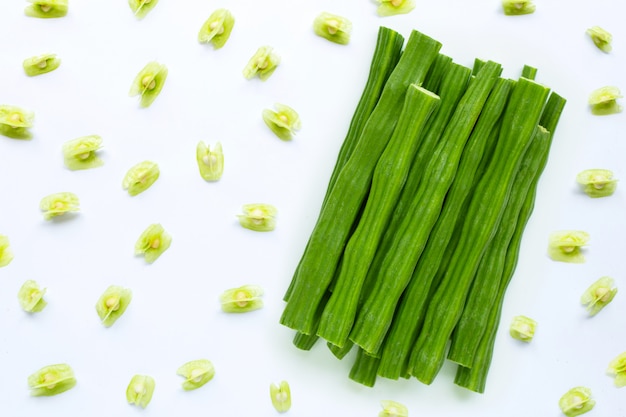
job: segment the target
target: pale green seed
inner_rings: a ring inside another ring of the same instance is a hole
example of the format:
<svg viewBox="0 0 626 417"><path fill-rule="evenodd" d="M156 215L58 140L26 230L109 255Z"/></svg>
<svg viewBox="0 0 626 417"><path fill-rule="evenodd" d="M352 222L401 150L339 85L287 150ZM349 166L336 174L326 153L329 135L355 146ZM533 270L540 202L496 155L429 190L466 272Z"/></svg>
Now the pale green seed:
<svg viewBox="0 0 626 417"><path fill-rule="evenodd" d="M218 181L222 176L224 168L224 156L222 146L220 142L216 143L213 148L201 141L197 144L196 151L196 159L199 171L202 178L207 181Z"/></svg>
<svg viewBox="0 0 626 417"><path fill-rule="evenodd" d="M615 179L612 171L604 169L589 169L580 172L576 178L577 183L581 186L582 190L589 196L593 198L597 198L611 196L615 192L617 185L617 179Z"/></svg>
<svg viewBox="0 0 626 417"><path fill-rule="evenodd" d="M96 303L95 307L102 324L106 327L112 326L125 312L132 299L132 293L130 289L115 285L111 285L105 290Z"/></svg>
<svg viewBox="0 0 626 417"><path fill-rule="evenodd" d="M10 246L10 244L8 236L2 235L0 233L0 267L5 267L13 260L14 256Z"/></svg>
<svg viewBox="0 0 626 417"><path fill-rule="evenodd" d="M71 170L81 170L94 168L102 166L104 163L102 159L98 156L97 151L101 149L102 145L102 138L98 135L89 135L66 141L63 145L62 149L65 166Z"/></svg>
<svg viewBox="0 0 626 417"><path fill-rule="evenodd" d="M238 215L239 223L245 228L256 231L271 231L275 229L276 222L275 217L277 213L277 209L272 205L260 203L255 203L251 204L247 204L242 207L243 214Z"/></svg>
<svg viewBox="0 0 626 417"><path fill-rule="evenodd" d="M617 289L614 285L615 283L613 278L606 276L600 278L588 287L581 296L581 302L587 309L590 316L594 316L610 303L617 293Z"/></svg>
<svg viewBox="0 0 626 417"><path fill-rule="evenodd" d="M603 52L608 53L612 50L612 34L604 29L598 26L594 26L586 30L586 34L590 36L595 46Z"/></svg>
<svg viewBox="0 0 626 417"><path fill-rule="evenodd" d="M161 224L156 223L148 226L140 236L136 242L135 247L135 255L143 256L147 263L152 263L158 259L170 246L173 238L166 232Z"/></svg>
<svg viewBox="0 0 626 417"><path fill-rule="evenodd" d="M151 376L145 375L134 375L128 385L126 391L126 396L127 402L144 408L150 403L155 389L155 380Z"/></svg>
<svg viewBox="0 0 626 417"><path fill-rule="evenodd" d="M33 280L28 280L23 283L18 292L18 300L22 309L29 313L41 312L48 303L43 298L46 292L46 288L41 288L37 282Z"/></svg>
<svg viewBox="0 0 626 417"><path fill-rule="evenodd" d="M198 42L205 44L211 44L215 50L223 47L229 39L235 23L235 19L230 11L224 8L215 10L203 24L200 29L198 35Z"/></svg>
<svg viewBox="0 0 626 417"><path fill-rule="evenodd" d="M137 19L142 19L158 4L158 0L128 0L129 7L132 11Z"/></svg>
<svg viewBox="0 0 626 417"><path fill-rule="evenodd" d="M33 126L34 120L34 113L14 105L0 105L0 135L16 139L32 139L32 134L29 129Z"/></svg>
<svg viewBox="0 0 626 417"><path fill-rule="evenodd" d="M379 414L379 417L408 417L408 408L404 405L398 402L391 400L382 400L381 405L383 409Z"/></svg>
<svg viewBox="0 0 626 417"><path fill-rule="evenodd" d="M532 341L537 327L537 322L533 319L523 315L519 315L514 317L511 323L509 331L510 335L515 339L528 343Z"/></svg>
<svg viewBox="0 0 626 417"><path fill-rule="evenodd" d="M76 384L76 380L73 369L67 364L57 364L45 366L29 376L26 380L31 391L31 396L51 396L59 394L73 388Z"/></svg>
<svg viewBox="0 0 626 417"><path fill-rule="evenodd" d="M185 378L185 380L182 384L183 389L187 391L198 389L211 380L212 380L215 374L215 370L212 362L206 359L199 359L197 360L193 360L184 364L177 369L177 374Z"/></svg>
<svg viewBox="0 0 626 417"><path fill-rule="evenodd" d="M281 413L287 412L291 407L292 403L291 392L290 387L287 381L282 381L278 384L274 383L270 384L270 396L272 404L276 410Z"/></svg>
<svg viewBox="0 0 626 417"><path fill-rule="evenodd" d="M619 113L622 111L622 107L618 104L617 99L622 98L622 94L618 88L614 86L604 86L593 91L590 95L588 101L593 115L609 115Z"/></svg>
<svg viewBox="0 0 626 417"><path fill-rule="evenodd" d="M415 7L415 0L378 0L379 5L377 9L378 16L392 16L400 14L406 14L412 11Z"/></svg>
<svg viewBox="0 0 626 417"><path fill-rule="evenodd" d="M37 18L58 18L66 16L68 12L68 0L28 0L31 4L26 7L24 11L26 16Z"/></svg>
<svg viewBox="0 0 626 417"><path fill-rule="evenodd" d="M28 58L23 61L23 68L27 76L34 76L41 75L55 70L61 65L61 60L54 54L45 54Z"/></svg>
<svg viewBox="0 0 626 417"><path fill-rule="evenodd" d="M347 45L350 41L352 28L352 24L350 20L344 17L326 12L322 12L314 19L313 26L313 30L315 34L329 41L342 45Z"/></svg>
<svg viewBox="0 0 626 417"><path fill-rule="evenodd" d="M559 406L562 412L568 417L574 417L585 413L591 410L595 405L595 401L591 397L592 394L590 389L586 387L574 387L564 394L559 401Z"/></svg>
<svg viewBox="0 0 626 417"><path fill-rule="evenodd" d="M129 96L140 96L140 106L144 108L148 107L154 102L161 92L167 78L168 70L166 65L153 61L145 65L143 69L137 74L131 85L129 92Z"/></svg>
<svg viewBox="0 0 626 417"><path fill-rule="evenodd" d="M614 385L619 388L626 386L626 351L621 353L612 360L610 362L608 366L607 373L614 377Z"/></svg>
<svg viewBox="0 0 626 417"><path fill-rule="evenodd" d="M292 108L286 105L277 102L274 106L275 110L268 109L264 109L262 113L262 117L265 123L276 136L281 139L287 141L292 139L294 134L301 128L301 121L297 112Z"/></svg>
<svg viewBox="0 0 626 417"><path fill-rule="evenodd" d="M261 46L250 59L243 70L243 74L246 79L250 79L257 77L264 81L270 77L280 63L280 56L274 52L273 48L266 46Z"/></svg>
<svg viewBox="0 0 626 417"><path fill-rule="evenodd" d="M158 164L152 161L146 160L135 165L128 170L123 179L122 184L123 189L127 190L128 194L132 196L135 196L145 191L153 185L160 176L160 170Z"/></svg>
<svg viewBox="0 0 626 417"><path fill-rule="evenodd" d="M71 192L59 192L44 197L40 203L40 209L43 213L44 219L49 220L59 216L63 216L69 213L80 211L80 202L78 196Z"/></svg>
<svg viewBox="0 0 626 417"><path fill-rule="evenodd" d="M513 16L518 15L522 15L531 14L535 12L536 8L535 4L530 0L503 0L502 3L503 10L505 15Z"/></svg>
<svg viewBox="0 0 626 417"><path fill-rule="evenodd" d="M582 252L582 247L586 246L590 237L587 232L576 230L565 230L554 232L550 235L549 240L548 254L552 260L569 263L585 263L585 258Z"/></svg>
<svg viewBox="0 0 626 417"><path fill-rule="evenodd" d="M222 311L229 313L244 313L259 309L263 307L263 302L261 298L263 294L263 290L261 287L254 285L246 285L235 288L232 288L225 291L220 295L220 300Z"/></svg>

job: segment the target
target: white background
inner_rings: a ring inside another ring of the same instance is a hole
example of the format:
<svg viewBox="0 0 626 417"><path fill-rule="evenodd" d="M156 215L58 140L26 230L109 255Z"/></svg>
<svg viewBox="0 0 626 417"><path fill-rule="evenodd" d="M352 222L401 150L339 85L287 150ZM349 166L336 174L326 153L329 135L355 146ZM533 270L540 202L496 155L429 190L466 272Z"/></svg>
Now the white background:
<svg viewBox="0 0 626 417"><path fill-rule="evenodd" d="M578 190L574 175L586 168L611 168L618 178L624 176L624 114L592 117L586 104L590 91L609 84L626 90L626 33L622 1L575 2L537 1L537 11L530 16L504 17L499 1L419 1L411 14L378 18L375 3L363 0L293 2L284 0L242 1L161 0L144 20L135 20L125 0L70 0L69 14L62 19L44 20L24 17L25 0L0 1L0 103L22 106L35 112L34 137L29 142L0 137L0 234L8 235L16 259L0 271L0 412L1 416L134 415L277 415L269 400L269 384L285 379L291 384L294 416L376 416L382 399L392 399L407 405L411 416L559 416L558 397L575 385L589 386L597 402L593 416L626 416L625 397L605 372L609 361L626 349L626 301L619 291L612 304L591 320L578 300L585 288L602 275L613 276L621 289L624 285L625 199L620 185L612 198L590 199ZM298 351L291 343L293 332L277 323L283 308L282 298L315 221L335 159L364 85L380 24L390 27L407 37L414 28L444 43L442 51L468 67L476 57L501 62L505 76L516 78L525 63L539 68L537 79L568 99L539 188L536 208L524 236L520 262L508 292L486 392L480 395L453 385L455 367L447 364L431 386L413 380L378 380L374 388L363 387L347 378L353 356L337 361L320 342L311 352ZM44 365L62 362L72 365L79 384L69 392L50 398L30 398L25 378ZM554 263L546 257L547 235L558 229L581 229L591 234L585 265ZM90 134L102 135L104 167L72 173L63 166L61 147L65 141ZM127 91L137 72L152 59L166 64L170 72L161 94L150 108L141 109ZM243 316L221 313L217 297L225 289L249 283L264 287L265 308ZM93 304L111 283L131 288L135 297L124 316L111 328L101 327ZM226 47L218 51L196 42L197 31L213 10L228 7L237 21ZM303 127L291 143L278 140L262 122L261 112L279 101L299 111ZM150 223L160 222L173 237L172 247L151 266L133 255L134 241ZM348 46L335 45L312 34L312 21L322 10L348 17L353 23L352 39ZM225 173L219 183L205 183L198 174L194 148L199 140L224 145ZM258 234L239 227L236 217L244 203L271 203L279 209L276 231ZM45 222L37 206L44 195L71 190L81 198L81 212L67 221ZM148 158L161 166L161 177L147 192L130 198L120 185L128 167ZM185 361L207 357L215 364L216 378L197 391L184 392L175 371ZM245 80L241 71L257 47L272 45L283 60L269 81ZM151 374L157 383L152 403L143 411L125 403L125 388L133 374ZM32 278L47 288L48 307L32 316L20 310L16 295L23 281ZM57 71L34 78L24 76L21 60L49 51L63 59ZM511 317L525 313L540 322L534 341L527 345L514 340L506 334ZM596 49L584 30L596 24L614 33L614 51L607 55Z"/></svg>

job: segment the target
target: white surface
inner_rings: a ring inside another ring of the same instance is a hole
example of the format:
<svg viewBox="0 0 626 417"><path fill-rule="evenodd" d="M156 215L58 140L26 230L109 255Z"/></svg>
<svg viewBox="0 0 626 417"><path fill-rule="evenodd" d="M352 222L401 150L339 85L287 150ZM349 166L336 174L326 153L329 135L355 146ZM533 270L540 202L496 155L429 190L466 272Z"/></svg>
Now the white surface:
<svg viewBox="0 0 626 417"><path fill-rule="evenodd" d="M391 399L407 404L411 416L559 416L558 398L576 384L590 387L598 404L589 416L626 416L624 396L605 372L608 362L625 349L626 301L620 292L610 306L590 320L577 300L584 289L602 275L612 275L621 289L625 284L623 253L626 225L623 188L610 198L591 200L577 190L574 177L582 169L597 167L612 169L618 178L624 177L624 114L592 117L585 102L592 89L612 84L626 91L626 34L623 2L612 0L569 3L537 0L537 12L531 16L509 17L502 15L499 1L421 1L409 15L379 18L372 1L162 1L143 21L135 20L124 0L70 0L69 16L51 21L24 17L25 1L0 1L0 102L34 110L36 118L32 141L18 141L0 136L0 233L9 236L15 260L0 271L0 414L4 416L48 415L132 416L141 410L127 404L123 393L132 374L149 374L157 380L155 395L143 415L277 415L269 400L269 384L284 379L291 383L294 416L376 416L382 399ZM278 324L284 293L314 222L335 158L366 79L379 25L387 25L407 37L414 28L443 42L442 51L468 67L476 57L501 62L506 76L517 77L524 63L539 68L537 78L568 99L539 190L536 208L525 233L519 265L508 293L486 393L476 394L453 385L454 367L446 365L430 387L413 380L379 380L373 389L358 385L347 378L353 356L338 362L321 343L308 353L292 347L292 331ZM79 384L70 391L52 398L31 398L26 385L27 376L44 365L66 361L74 368ZM546 256L547 234L557 229L582 229L592 234L585 265L553 263ZM103 136L105 166L93 170L72 172L64 168L60 149L64 141L91 133ZM170 73L162 93L150 108L142 109L126 94L136 73L151 59L167 64ZM265 287L265 309L236 316L221 313L217 297L224 289L248 283ZM135 296L125 315L111 329L100 326L93 304L110 283L131 287ZM197 30L214 9L227 6L237 19L230 41L219 52L196 42ZM277 102L289 104L299 112L304 126L292 142L281 142L262 124L261 111ZM147 225L159 221L174 238L171 248L151 266L132 255L135 240ZM204 183L197 171L194 153L198 140L223 143L227 167L220 183ZM321 10L349 17L354 26L350 45L341 47L314 36L310 24ZM241 228L235 219L243 203L268 202L279 208L278 225L273 233L255 233ZM37 205L44 195L71 190L81 198L81 214L65 222L44 222ZM121 179L129 167L148 158L161 166L161 178L146 192L132 199L121 188ZM283 62L268 81L245 80L240 71L260 45L273 45ZM216 378L200 390L184 393L175 371L183 362L199 358L213 360ZM34 279L48 289L46 310L31 316L20 310L15 294L26 279ZM28 79L21 69L22 59L45 52L57 53L63 62L56 72ZM530 315L540 323L531 345L519 344L505 333L511 318L518 314ZM614 51L606 55L595 48L584 31L597 24L614 34Z"/></svg>

